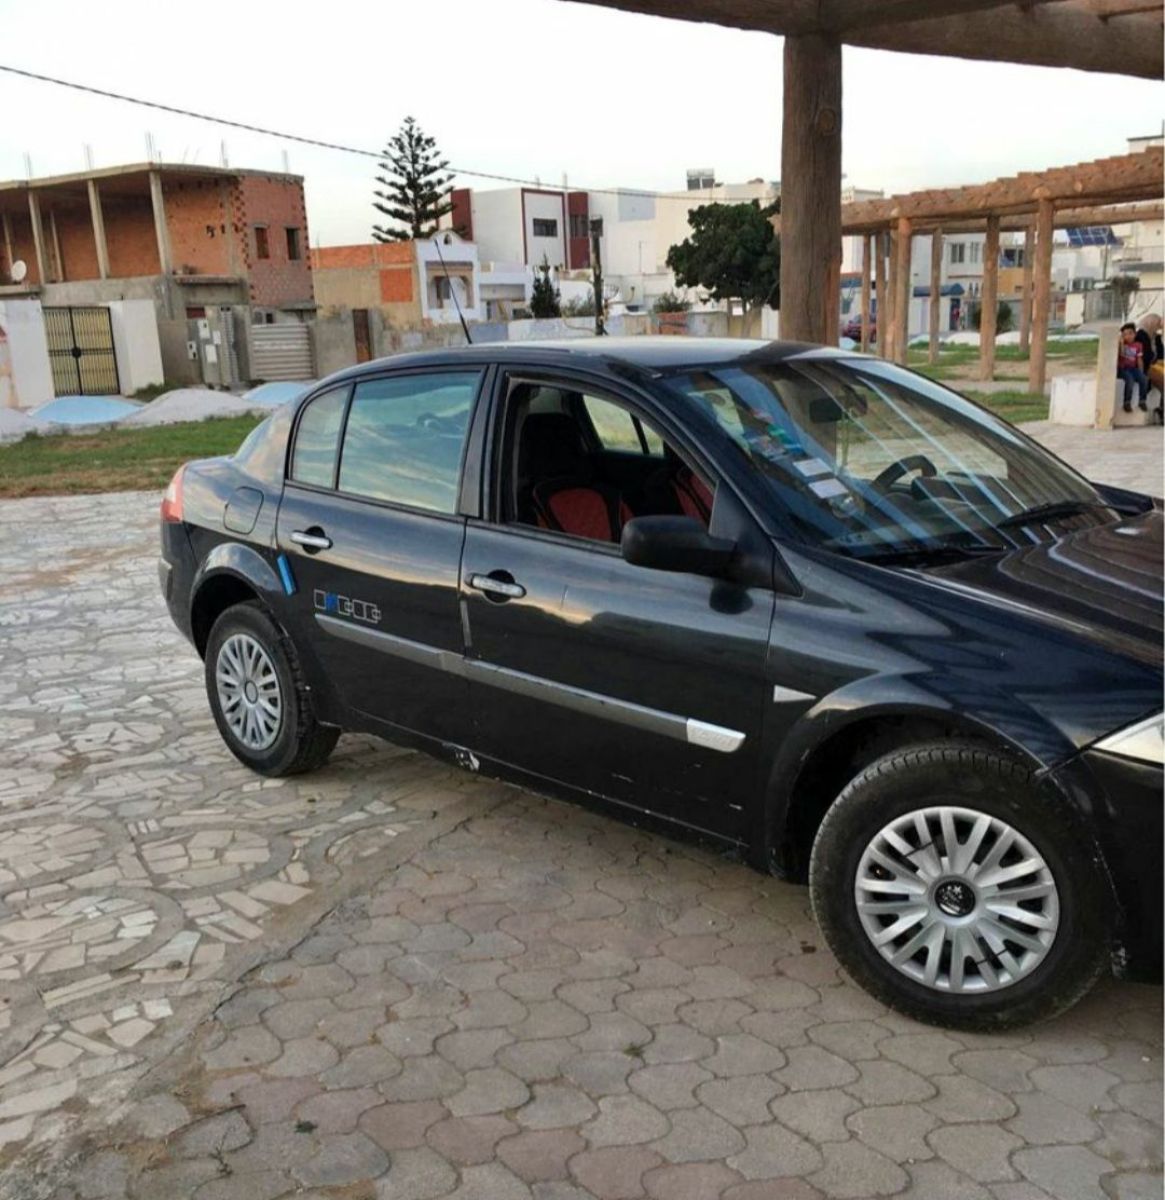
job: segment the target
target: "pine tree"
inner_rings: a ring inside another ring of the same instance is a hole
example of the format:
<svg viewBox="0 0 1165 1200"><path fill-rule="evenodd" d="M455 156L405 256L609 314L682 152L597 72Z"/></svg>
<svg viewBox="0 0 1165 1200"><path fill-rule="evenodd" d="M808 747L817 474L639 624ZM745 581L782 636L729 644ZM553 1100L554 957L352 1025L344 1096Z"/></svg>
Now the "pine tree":
<svg viewBox="0 0 1165 1200"><path fill-rule="evenodd" d="M395 225L373 225L373 237L380 242L432 237L437 232L439 219L453 210L450 194L453 174L446 174L448 163L439 153L434 139L426 135L413 117L408 116L385 148L376 181L384 189L375 191L374 208L394 221Z"/></svg>
<svg viewBox="0 0 1165 1200"><path fill-rule="evenodd" d="M529 308L534 318L556 318L561 316L561 302L559 290L555 287L550 277L551 269L547 258L544 254L542 262L535 274Z"/></svg>

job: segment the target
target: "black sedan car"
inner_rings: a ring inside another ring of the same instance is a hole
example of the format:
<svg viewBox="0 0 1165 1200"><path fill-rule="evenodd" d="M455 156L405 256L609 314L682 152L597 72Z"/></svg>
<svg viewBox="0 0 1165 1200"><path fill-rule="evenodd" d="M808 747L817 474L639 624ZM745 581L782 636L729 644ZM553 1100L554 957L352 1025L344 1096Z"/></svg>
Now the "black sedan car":
<svg viewBox="0 0 1165 1200"><path fill-rule="evenodd" d="M174 620L203 658L210 706L229 750L255 771L273 776L319 768L344 729L376 732L482 771L736 848L760 869L807 882L827 942L850 974L883 1001L924 1020L967 1028L1000 1027L1050 1015L1074 1002L1108 966L1153 977L1160 968L1162 799L1162 514L1150 497L1090 482L1011 426L934 382L875 359L797 344L639 337L463 348L376 361L330 377L256 428L233 457L191 462L176 474L163 500L161 584Z"/></svg>

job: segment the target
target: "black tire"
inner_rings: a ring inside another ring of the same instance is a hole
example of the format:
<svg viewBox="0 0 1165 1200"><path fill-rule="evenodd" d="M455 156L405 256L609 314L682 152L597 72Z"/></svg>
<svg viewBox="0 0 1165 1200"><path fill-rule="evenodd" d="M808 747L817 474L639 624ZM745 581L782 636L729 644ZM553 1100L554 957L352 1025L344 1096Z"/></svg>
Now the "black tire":
<svg viewBox="0 0 1165 1200"><path fill-rule="evenodd" d="M998 1030L1046 1019L1070 1007L1091 988L1108 964L1113 905L1092 837L1066 802L1039 789L1030 771L1009 757L971 743L941 742L905 748L886 755L866 767L832 803L816 836L810 861L810 890L815 915L830 947L851 978L880 1001L922 1022L970 1030ZM863 928L855 895L857 872L867 846L894 818L936 805L969 809L1003 821L1034 846L1052 875L1059 901L1059 926L1044 958L1030 972L995 990L954 993L910 977L883 957Z"/></svg>
<svg viewBox="0 0 1165 1200"><path fill-rule="evenodd" d="M294 647L286 635L256 601L234 605L219 615L210 632L205 655L205 682L211 709L224 742L238 760L259 774L273 777L291 775L315 770L326 762L340 734L339 728L322 724L316 718ZM276 675L281 693L281 716L277 733L271 745L254 750L238 737L224 714L216 683L216 671L221 649L228 639L241 634L256 641L268 657Z"/></svg>

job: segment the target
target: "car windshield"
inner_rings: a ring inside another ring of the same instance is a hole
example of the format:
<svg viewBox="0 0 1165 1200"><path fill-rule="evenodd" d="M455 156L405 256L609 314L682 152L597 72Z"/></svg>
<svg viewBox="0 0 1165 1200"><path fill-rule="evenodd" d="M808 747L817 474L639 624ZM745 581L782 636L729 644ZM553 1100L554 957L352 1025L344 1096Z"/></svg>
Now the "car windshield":
<svg viewBox="0 0 1165 1200"><path fill-rule="evenodd" d="M1090 484L1003 421L926 378L871 358L808 357L691 369L666 377L665 386L699 405L727 435L809 540L854 556L886 559L937 550L968 553L1007 549L1038 539L1047 521L1108 519L1113 515Z"/></svg>

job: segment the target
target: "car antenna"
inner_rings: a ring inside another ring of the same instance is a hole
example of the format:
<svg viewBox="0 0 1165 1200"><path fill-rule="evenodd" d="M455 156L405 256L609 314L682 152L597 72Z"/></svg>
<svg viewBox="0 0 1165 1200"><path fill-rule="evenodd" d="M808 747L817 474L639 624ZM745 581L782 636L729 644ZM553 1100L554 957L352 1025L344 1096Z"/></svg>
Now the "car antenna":
<svg viewBox="0 0 1165 1200"><path fill-rule="evenodd" d="M443 269L456 310L468 344L473 345L469 329L461 309L455 290L453 289L451 277L441 251L439 237L434 236L433 242Z"/></svg>

